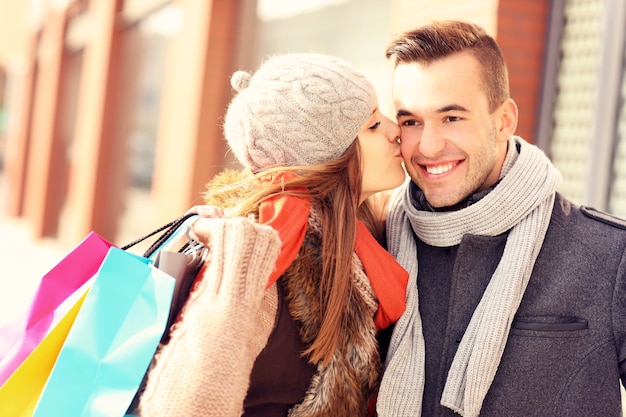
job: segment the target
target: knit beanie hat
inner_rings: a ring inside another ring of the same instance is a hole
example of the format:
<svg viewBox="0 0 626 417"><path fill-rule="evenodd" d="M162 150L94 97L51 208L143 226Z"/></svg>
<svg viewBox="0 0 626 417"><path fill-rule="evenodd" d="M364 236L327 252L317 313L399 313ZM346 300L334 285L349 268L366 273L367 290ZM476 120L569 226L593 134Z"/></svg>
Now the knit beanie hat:
<svg viewBox="0 0 626 417"><path fill-rule="evenodd" d="M321 164L340 157L356 138L358 132L377 106L377 98L374 88L365 76L348 63L335 57L319 54L303 53L274 56L266 61L253 76L243 71L236 71L231 78L231 85L238 93L230 103L225 117L224 132L229 145L240 163L256 172L275 166L313 165Z"/></svg>

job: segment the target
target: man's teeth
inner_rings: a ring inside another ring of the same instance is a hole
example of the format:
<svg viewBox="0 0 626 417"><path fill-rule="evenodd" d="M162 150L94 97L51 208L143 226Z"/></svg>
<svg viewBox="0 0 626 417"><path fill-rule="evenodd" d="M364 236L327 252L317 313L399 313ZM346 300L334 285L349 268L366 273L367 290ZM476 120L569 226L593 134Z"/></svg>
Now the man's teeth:
<svg viewBox="0 0 626 417"><path fill-rule="evenodd" d="M426 166L426 170L428 173L437 175L446 172L454 167L454 164L450 163L448 164L436 166Z"/></svg>

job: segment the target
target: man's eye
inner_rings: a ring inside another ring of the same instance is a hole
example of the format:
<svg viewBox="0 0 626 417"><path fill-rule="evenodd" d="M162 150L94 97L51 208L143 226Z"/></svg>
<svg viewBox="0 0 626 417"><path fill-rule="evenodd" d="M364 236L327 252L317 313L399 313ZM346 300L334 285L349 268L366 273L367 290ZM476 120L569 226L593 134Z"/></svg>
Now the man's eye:
<svg viewBox="0 0 626 417"><path fill-rule="evenodd" d="M369 128L370 130L374 130L378 128L380 126L381 122L377 122L375 123L371 126Z"/></svg>
<svg viewBox="0 0 626 417"><path fill-rule="evenodd" d="M460 121L461 119L461 117L453 116L449 116L447 117L446 117L445 121L449 122L453 122Z"/></svg>
<svg viewBox="0 0 626 417"><path fill-rule="evenodd" d="M401 122L402 127L403 126L416 126L419 124L414 120L407 120L403 122Z"/></svg>

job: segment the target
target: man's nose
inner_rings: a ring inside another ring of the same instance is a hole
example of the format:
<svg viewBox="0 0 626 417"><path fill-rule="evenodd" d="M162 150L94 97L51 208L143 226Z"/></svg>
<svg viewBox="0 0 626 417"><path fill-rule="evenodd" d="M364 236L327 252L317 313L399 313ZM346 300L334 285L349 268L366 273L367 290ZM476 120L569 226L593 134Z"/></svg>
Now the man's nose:
<svg viewBox="0 0 626 417"><path fill-rule="evenodd" d="M422 133L420 138L419 145L419 149L420 153L426 157L434 157L443 150L446 144L445 140L439 131L431 125L424 125Z"/></svg>

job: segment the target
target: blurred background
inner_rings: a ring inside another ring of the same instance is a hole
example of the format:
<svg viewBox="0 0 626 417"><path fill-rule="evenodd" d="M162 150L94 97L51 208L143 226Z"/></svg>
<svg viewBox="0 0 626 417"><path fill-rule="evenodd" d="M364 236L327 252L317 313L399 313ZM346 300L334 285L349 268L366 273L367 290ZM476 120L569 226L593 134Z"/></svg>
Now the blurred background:
<svg viewBox="0 0 626 417"><path fill-rule="evenodd" d="M1 291L0 306L16 299L15 291L28 291L27 278L37 279L92 230L120 246L181 215L188 207L200 203L205 183L223 168L235 165L221 134L221 119L232 94L228 78L236 68L253 71L269 54L288 52L319 52L337 55L355 64L375 82L384 112L393 117L390 105L390 68L383 51L394 34L437 19L463 19L479 23L499 41L509 65L512 95L521 110L517 134L542 147L565 176L560 192L575 201L626 217L626 134L625 77L626 1L620 0L134 0L13 0L0 2L0 263L0 282L16 282L14 292Z"/></svg>

